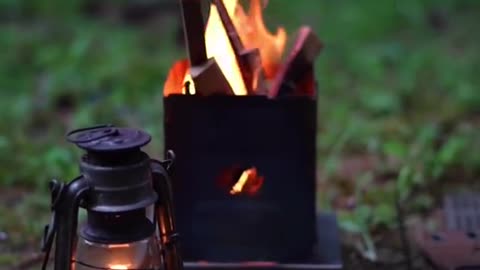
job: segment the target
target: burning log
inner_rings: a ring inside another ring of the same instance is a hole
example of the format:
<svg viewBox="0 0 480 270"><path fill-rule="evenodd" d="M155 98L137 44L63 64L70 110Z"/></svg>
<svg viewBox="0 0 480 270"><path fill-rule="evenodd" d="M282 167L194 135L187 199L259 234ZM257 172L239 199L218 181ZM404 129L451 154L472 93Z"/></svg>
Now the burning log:
<svg viewBox="0 0 480 270"><path fill-rule="evenodd" d="M206 63L200 66L191 66L190 71L195 88L196 93L203 95L222 94L233 95L234 93L229 83L226 79L221 69L215 60L216 59L209 59Z"/></svg>
<svg viewBox="0 0 480 270"><path fill-rule="evenodd" d="M205 37L204 39L205 24L202 12L202 2L199 0L180 0L181 6L182 19L187 50L188 57L192 66L196 66L201 65L208 61L206 52Z"/></svg>
<svg viewBox="0 0 480 270"><path fill-rule="evenodd" d="M182 18L188 55L190 62L190 74L195 87L195 92L202 95L219 94L225 94L229 95L234 93L232 89L215 59L207 57L205 38L205 24L202 12L202 0L180 0L181 6Z"/></svg>
<svg viewBox="0 0 480 270"><path fill-rule="evenodd" d="M233 22L222 0L213 0L213 2L217 8L220 17L223 25L226 30L229 40L232 45L235 54L248 94L260 93L257 89L262 89L264 76L263 72L259 48L250 49L246 49L242 42Z"/></svg>
<svg viewBox="0 0 480 270"><path fill-rule="evenodd" d="M323 46L321 42L309 26L302 26L299 31L293 47L288 57L284 66L280 70L273 81L269 96L271 98L290 94L309 95L314 95L313 71L314 63ZM301 85L306 87L300 87Z"/></svg>
<svg viewBox="0 0 480 270"><path fill-rule="evenodd" d="M164 86L164 95L168 96L172 94L197 94L204 95L233 93L229 84L226 80L217 63L213 59L208 61L205 65L194 67L190 67L189 60L185 59L176 62L170 70ZM191 84L193 80L194 85ZM193 92L191 88L195 89Z"/></svg>

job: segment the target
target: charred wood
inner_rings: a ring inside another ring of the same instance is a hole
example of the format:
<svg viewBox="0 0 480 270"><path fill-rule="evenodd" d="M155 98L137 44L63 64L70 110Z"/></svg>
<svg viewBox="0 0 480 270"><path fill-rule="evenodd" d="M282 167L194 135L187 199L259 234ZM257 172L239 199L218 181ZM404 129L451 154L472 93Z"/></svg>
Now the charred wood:
<svg viewBox="0 0 480 270"><path fill-rule="evenodd" d="M319 39L309 26L303 26L299 31L291 51L284 65L280 70L274 80L269 95L270 98L287 95L313 95L315 85L313 81L314 62L321 50L323 46Z"/></svg>

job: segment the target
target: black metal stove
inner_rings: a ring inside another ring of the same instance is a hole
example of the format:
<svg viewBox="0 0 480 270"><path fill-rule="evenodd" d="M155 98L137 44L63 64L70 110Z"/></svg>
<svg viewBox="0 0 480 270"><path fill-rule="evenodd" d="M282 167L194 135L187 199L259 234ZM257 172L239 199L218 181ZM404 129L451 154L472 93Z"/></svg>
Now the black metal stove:
<svg viewBox="0 0 480 270"><path fill-rule="evenodd" d="M309 97L290 97L271 99L261 96L207 96L171 95L164 98L165 110L165 131L166 149L173 149L178 157L172 173L173 179L172 187L175 200L178 229L182 236L182 249L186 261L209 261L208 267L228 268L241 266L232 262L256 261L255 267L259 267L259 261L274 261L276 265L296 265L307 262L320 265L318 260L313 259L317 242L317 228L315 204L316 133L317 113L316 99ZM255 195L248 193L232 195L232 187L246 168L255 168L262 181ZM202 267L201 263L194 267Z"/></svg>

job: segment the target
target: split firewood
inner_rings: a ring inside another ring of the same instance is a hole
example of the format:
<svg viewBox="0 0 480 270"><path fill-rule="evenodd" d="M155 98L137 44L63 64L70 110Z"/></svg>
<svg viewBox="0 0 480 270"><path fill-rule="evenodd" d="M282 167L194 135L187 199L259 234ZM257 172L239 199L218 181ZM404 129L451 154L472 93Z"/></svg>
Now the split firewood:
<svg viewBox="0 0 480 270"><path fill-rule="evenodd" d="M205 21L203 17L202 8L202 0L180 0L181 12L188 57L190 61L191 66L203 65L208 60L206 51L205 34Z"/></svg>
<svg viewBox="0 0 480 270"><path fill-rule="evenodd" d="M190 68L190 72L195 88L196 93L202 95L211 95L220 94L233 95L234 93L229 83L225 77L221 69L216 61L212 58L207 61L204 65L193 66Z"/></svg>
<svg viewBox="0 0 480 270"><path fill-rule="evenodd" d="M190 63L190 72L195 88L196 93L201 95L220 94L224 94L231 95L233 92L227 80L215 59L209 59L207 56L205 38L205 22L202 10L202 0L180 0L182 16L187 50Z"/></svg>
<svg viewBox="0 0 480 270"><path fill-rule="evenodd" d="M168 96L174 94L192 94L186 88L184 92L185 84L185 77L190 73L192 80L194 84L195 92L201 95L224 94L234 94L229 84L223 75L218 65L214 59L209 60L206 64L194 67L190 67L188 59L184 59L176 62L170 70L164 86L164 96Z"/></svg>
<svg viewBox="0 0 480 270"><path fill-rule="evenodd" d="M213 0L213 2L217 8L219 15L235 54L248 94L256 94L260 93L262 88L265 88L263 83L264 77L261 60L260 52L258 48L252 49L246 49L241 40L233 22L222 0Z"/></svg>
<svg viewBox="0 0 480 270"><path fill-rule="evenodd" d="M304 26L299 29L298 34L292 49L285 63L280 70L272 83L272 87L269 93L270 98L292 94L295 95L314 95L315 85L313 79L314 62L321 50L323 46L321 42L309 26ZM311 86L306 86L309 82Z"/></svg>

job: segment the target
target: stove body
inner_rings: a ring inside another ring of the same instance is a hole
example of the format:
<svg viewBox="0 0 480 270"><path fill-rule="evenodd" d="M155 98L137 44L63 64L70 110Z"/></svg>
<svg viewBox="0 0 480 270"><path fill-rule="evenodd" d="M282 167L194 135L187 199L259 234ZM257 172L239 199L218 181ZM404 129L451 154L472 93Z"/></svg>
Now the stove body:
<svg viewBox="0 0 480 270"><path fill-rule="evenodd" d="M286 263L304 262L313 255L317 237L315 201L315 181L317 104L315 99L310 97L290 97L271 99L261 96L207 96L171 95L164 98L165 118L165 149L173 149L176 154L176 160L172 173L172 187L176 208L177 228L182 237L182 249L185 261L204 261L225 263L248 261L272 261ZM263 184L255 195L242 194L233 195L229 192L241 171L253 166L264 179Z"/></svg>

